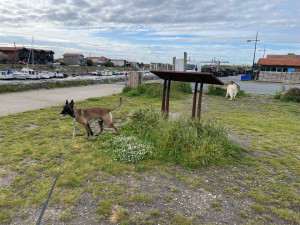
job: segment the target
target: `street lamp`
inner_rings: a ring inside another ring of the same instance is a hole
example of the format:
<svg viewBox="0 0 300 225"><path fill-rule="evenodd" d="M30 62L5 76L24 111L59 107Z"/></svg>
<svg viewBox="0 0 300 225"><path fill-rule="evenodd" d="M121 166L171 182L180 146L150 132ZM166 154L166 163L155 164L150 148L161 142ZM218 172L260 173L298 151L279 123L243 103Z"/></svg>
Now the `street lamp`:
<svg viewBox="0 0 300 225"><path fill-rule="evenodd" d="M247 42L250 42L255 41L255 46L254 53L253 62L252 71L252 75L251 79L255 78L254 77L254 65L255 59L256 47L257 41L261 41L257 39L258 35L258 33L257 31L256 38L255 40L247 40Z"/></svg>

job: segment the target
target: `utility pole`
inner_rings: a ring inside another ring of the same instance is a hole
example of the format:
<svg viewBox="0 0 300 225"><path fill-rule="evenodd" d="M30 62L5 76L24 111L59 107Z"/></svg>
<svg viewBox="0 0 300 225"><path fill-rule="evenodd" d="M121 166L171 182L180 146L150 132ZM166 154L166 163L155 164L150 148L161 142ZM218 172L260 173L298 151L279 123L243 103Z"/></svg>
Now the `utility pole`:
<svg viewBox="0 0 300 225"><path fill-rule="evenodd" d="M247 40L247 42L250 42L255 41L255 45L254 52L253 60L252 71L251 80L254 79L254 69L255 57L256 49L257 41L261 41L257 39L258 35L258 33L257 31L256 38L255 40Z"/></svg>
<svg viewBox="0 0 300 225"><path fill-rule="evenodd" d="M188 53L184 52L184 67L183 71L186 72L187 64L187 54Z"/></svg>

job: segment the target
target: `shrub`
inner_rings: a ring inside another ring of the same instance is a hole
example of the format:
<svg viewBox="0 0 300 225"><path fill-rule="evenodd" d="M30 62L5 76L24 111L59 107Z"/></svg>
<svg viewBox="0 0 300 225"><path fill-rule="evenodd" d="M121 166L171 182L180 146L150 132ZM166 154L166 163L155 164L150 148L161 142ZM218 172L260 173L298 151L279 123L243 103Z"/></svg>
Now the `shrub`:
<svg viewBox="0 0 300 225"><path fill-rule="evenodd" d="M281 90L276 92L274 98L277 99L284 101L291 102L300 102L300 89L298 88L291 88L288 90L283 86Z"/></svg>
<svg viewBox="0 0 300 225"><path fill-rule="evenodd" d="M133 89L129 86L125 86L122 90L122 93L126 93L132 90Z"/></svg>
<svg viewBox="0 0 300 225"><path fill-rule="evenodd" d="M226 96L226 92L228 92L224 89L218 88L216 88L212 85L208 85L208 90L207 88L206 94L210 95L225 96ZM236 96L246 96L246 94L244 90L238 90L238 92Z"/></svg>
<svg viewBox="0 0 300 225"><path fill-rule="evenodd" d="M176 120L167 120L159 113L152 110L145 109L143 110L138 110L133 114L131 122L123 127L124 131L131 136L134 136L149 143L153 143L153 153L152 157L160 160L173 162L190 167L198 167L221 162L225 159L238 157L240 150L240 148L228 139L227 131L222 127L210 121L205 123L195 120L192 121L182 117Z"/></svg>
<svg viewBox="0 0 300 225"><path fill-rule="evenodd" d="M208 88L206 94L210 95L225 96L226 96L226 90L218 88L214 88L214 86L212 85L208 85Z"/></svg>
<svg viewBox="0 0 300 225"><path fill-rule="evenodd" d="M188 82L180 82L179 86L181 91L181 92L186 93L193 93L193 91L190 83Z"/></svg>

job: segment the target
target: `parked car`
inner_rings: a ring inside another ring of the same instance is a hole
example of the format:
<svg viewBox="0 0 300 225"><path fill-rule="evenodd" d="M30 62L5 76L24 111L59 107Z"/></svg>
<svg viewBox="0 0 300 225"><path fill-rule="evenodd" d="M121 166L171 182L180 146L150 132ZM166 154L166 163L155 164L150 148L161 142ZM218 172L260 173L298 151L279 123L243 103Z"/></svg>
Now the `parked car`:
<svg viewBox="0 0 300 225"><path fill-rule="evenodd" d="M91 72L90 75L95 76L102 76L102 74L98 72Z"/></svg>
<svg viewBox="0 0 300 225"><path fill-rule="evenodd" d="M22 64L24 65L27 64L23 61L19 61L18 64Z"/></svg>

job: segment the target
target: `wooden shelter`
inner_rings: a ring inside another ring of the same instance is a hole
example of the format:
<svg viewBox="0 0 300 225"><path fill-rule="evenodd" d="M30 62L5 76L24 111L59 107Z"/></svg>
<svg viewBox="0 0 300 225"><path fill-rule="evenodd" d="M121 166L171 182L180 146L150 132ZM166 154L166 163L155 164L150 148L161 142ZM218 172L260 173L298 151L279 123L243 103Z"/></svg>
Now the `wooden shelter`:
<svg viewBox="0 0 300 225"><path fill-rule="evenodd" d="M166 113L167 117L169 113L169 105L170 91L171 81L191 82L195 83L195 87L193 101L192 114L192 118L195 118L196 112L197 99L198 85L200 82L200 87L198 101L198 109L197 116L200 120L201 110L202 97L203 87L203 83L212 84L224 85L225 84L212 74L205 72L192 72L170 71L149 71L164 80L164 84L162 100L162 109L161 107L162 113Z"/></svg>

